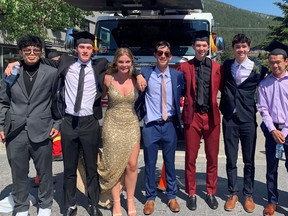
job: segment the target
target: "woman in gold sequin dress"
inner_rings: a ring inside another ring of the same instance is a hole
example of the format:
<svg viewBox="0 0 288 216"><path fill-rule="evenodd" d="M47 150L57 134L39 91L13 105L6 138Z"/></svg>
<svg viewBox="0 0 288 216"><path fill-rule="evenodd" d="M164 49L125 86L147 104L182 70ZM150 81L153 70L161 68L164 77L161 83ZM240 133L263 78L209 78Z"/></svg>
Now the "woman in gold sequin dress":
<svg viewBox="0 0 288 216"><path fill-rule="evenodd" d="M133 64L133 56L130 50L126 48L121 48L116 51L114 60L108 69L104 80L104 84L108 97L108 107L105 114L102 131L103 151L98 164L98 170L100 178L100 185L103 192L111 192L113 201L112 216L122 216L121 210L120 195L122 186L125 186L127 197L128 215L132 216L136 215L136 208L134 202L134 194L137 180L138 170L138 161L140 137L140 128L138 119L134 109L134 103L138 96L138 92L136 88L136 79L132 76Z"/></svg>

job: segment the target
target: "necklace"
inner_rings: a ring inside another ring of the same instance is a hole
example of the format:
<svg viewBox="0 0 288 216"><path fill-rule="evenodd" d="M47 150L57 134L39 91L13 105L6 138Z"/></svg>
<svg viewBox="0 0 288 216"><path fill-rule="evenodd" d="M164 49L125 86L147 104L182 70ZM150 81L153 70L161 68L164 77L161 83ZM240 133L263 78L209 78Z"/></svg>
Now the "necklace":
<svg viewBox="0 0 288 216"><path fill-rule="evenodd" d="M26 73L29 77L31 83L33 81L33 77L37 74L38 70L37 70L32 74L34 75L31 75L25 70Z"/></svg>

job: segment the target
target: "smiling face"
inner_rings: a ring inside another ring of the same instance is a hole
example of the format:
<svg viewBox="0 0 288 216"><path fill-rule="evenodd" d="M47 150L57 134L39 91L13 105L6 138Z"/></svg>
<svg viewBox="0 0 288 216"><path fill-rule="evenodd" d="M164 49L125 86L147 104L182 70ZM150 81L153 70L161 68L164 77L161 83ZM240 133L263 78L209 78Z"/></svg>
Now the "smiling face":
<svg viewBox="0 0 288 216"><path fill-rule="evenodd" d="M84 63L88 62L90 60L93 53L93 47L92 45L87 43L88 44L84 43L80 43L76 48L76 52L78 53L78 58Z"/></svg>
<svg viewBox="0 0 288 216"><path fill-rule="evenodd" d="M42 51L41 50L39 47L33 46L27 46L19 51L20 56L22 57L25 63L25 64L29 65L33 65L37 63L40 60Z"/></svg>
<svg viewBox="0 0 288 216"><path fill-rule="evenodd" d="M120 56L116 62L116 66L117 68L119 73L123 73L124 74L129 73L132 67L133 62L131 58L126 55L121 55L123 56Z"/></svg>
<svg viewBox="0 0 288 216"><path fill-rule="evenodd" d="M268 62L269 60L269 67L275 77L281 78L286 73L286 69L288 64L288 61L286 57L285 59L283 55L269 55Z"/></svg>
<svg viewBox="0 0 288 216"><path fill-rule="evenodd" d="M197 40L197 42L196 40L192 46L195 51L195 56L198 60L202 60L205 59L206 56L209 49L209 46L207 41L203 41Z"/></svg>
<svg viewBox="0 0 288 216"><path fill-rule="evenodd" d="M170 49L166 46L160 46L158 47L156 52L154 52L154 57L156 58L157 62L157 67L162 71L163 71L167 68L169 63L172 58L172 55Z"/></svg>
<svg viewBox="0 0 288 216"><path fill-rule="evenodd" d="M239 42L241 43L237 43L233 45L233 51L235 58L238 63L241 63L247 59L247 56L250 50L250 48L248 44L245 42L243 43Z"/></svg>

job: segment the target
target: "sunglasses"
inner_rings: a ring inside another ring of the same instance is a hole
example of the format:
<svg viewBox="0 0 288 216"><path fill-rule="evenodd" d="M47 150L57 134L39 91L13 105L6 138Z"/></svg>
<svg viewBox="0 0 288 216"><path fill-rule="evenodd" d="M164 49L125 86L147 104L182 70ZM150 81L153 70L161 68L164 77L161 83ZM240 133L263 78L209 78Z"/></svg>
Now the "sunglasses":
<svg viewBox="0 0 288 216"><path fill-rule="evenodd" d="M23 53L26 55L30 55L32 52L36 55L38 55L42 52L41 51L40 49L32 49L34 50L30 49L23 49Z"/></svg>
<svg viewBox="0 0 288 216"><path fill-rule="evenodd" d="M163 54L163 52L166 58L167 56L167 58L171 56L171 53L168 51L162 52L164 51L157 51L156 53L160 58Z"/></svg>

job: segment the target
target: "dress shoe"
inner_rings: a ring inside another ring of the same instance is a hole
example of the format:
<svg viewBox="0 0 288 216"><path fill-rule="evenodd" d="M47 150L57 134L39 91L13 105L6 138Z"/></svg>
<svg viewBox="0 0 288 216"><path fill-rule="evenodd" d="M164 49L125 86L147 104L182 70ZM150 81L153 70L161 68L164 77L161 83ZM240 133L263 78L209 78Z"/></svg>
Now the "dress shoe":
<svg viewBox="0 0 288 216"><path fill-rule="evenodd" d="M91 205L88 207L88 212L90 216L103 216L103 215L99 209L98 207Z"/></svg>
<svg viewBox="0 0 288 216"><path fill-rule="evenodd" d="M143 212L145 215L149 215L153 213L154 211L155 201L153 200L147 200L144 206Z"/></svg>
<svg viewBox="0 0 288 216"><path fill-rule="evenodd" d="M65 215L66 216L76 216L77 214L77 207L74 208L70 207L67 209L67 211Z"/></svg>
<svg viewBox="0 0 288 216"><path fill-rule="evenodd" d="M244 200L244 210L249 213L252 213L253 212L255 208L255 204L253 199L252 196L246 196Z"/></svg>
<svg viewBox="0 0 288 216"><path fill-rule="evenodd" d="M186 204L187 208L193 211L195 211L197 208L197 199L196 195L191 195L193 196L188 196L187 201L186 199Z"/></svg>
<svg viewBox="0 0 288 216"><path fill-rule="evenodd" d="M263 211L263 216L274 216L274 214L276 210L276 205L271 203L270 203L266 205Z"/></svg>
<svg viewBox="0 0 288 216"><path fill-rule="evenodd" d="M211 194L207 194L206 197L206 201L209 207L214 210L218 208L218 201L216 199L215 195Z"/></svg>
<svg viewBox="0 0 288 216"><path fill-rule="evenodd" d="M171 211L175 213L179 212L180 211L180 207L176 199L171 199L168 201L168 205Z"/></svg>
<svg viewBox="0 0 288 216"><path fill-rule="evenodd" d="M231 194L228 199L227 199L225 203L224 208L226 211L231 211L235 208L236 204L238 201L238 196L236 195Z"/></svg>

